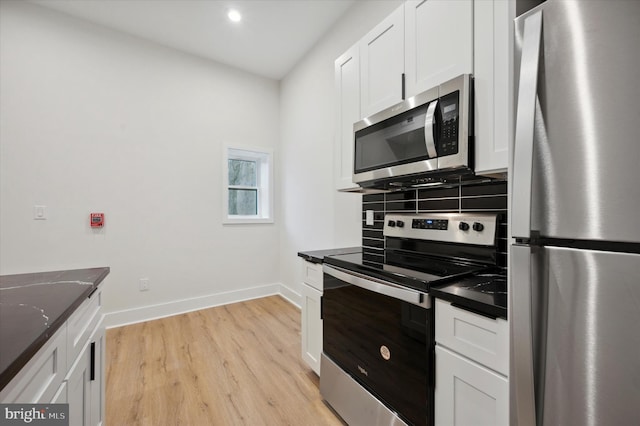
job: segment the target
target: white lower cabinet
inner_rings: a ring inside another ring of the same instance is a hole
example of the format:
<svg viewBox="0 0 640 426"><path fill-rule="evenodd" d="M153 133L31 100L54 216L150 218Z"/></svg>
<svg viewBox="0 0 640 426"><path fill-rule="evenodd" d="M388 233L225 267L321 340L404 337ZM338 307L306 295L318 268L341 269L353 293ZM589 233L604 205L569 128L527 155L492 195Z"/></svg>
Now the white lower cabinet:
<svg viewBox="0 0 640 426"><path fill-rule="evenodd" d="M438 299L435 304L436 323L435 426L497 426L508 425L509 421L508 346L508 323L502 319L492 319L460 308Z"/></svg>
<svg viewBox="0 0 640 426"><path fill-rule="evenodd" d="M106 343L106 335L103 321L101 321L96 328L90 342L94 345L93 379L90 382L91 410L90 425L100 425L104 424L105 397L106 382L105 377Z"/></svg>
<svg viewBox="0 0 640 426"><path fill-rule="evenodd" d="M68 383L64 382L60 386L58 390L50 402L53 404L62 403L67 403L67 384Z"/></svg>
<svg viewBox="0 0 640 426"><path fill-rule="evenodd" d="M105 331L101 303L101 289L99 289L80 305L67 321L0 393L0 403L69 403L69 426L98 426L104 424L105 390Z"/></svg>
<svg viewBox="0 0 640 426"><path fill-rule="evenodd" d="M0 403L46 403L52 399L63 382L65 373L67 369L66 344L67 330L65 322L60 328L29 361L22 369L0 392Z"/></svg>
<svg viewBox="0 0 640 426"><path fill-rule="evenodd" d="M69 425L88 425L90 421L90 389L89 385L90 365L89 345L85 345L75 362L69 371L66 378L67 390L67 401L69 404Z"/></svg>
<svg viewBox="0 0 640 426"><path fill-rule="evenodd" d="M320 356L322 352L322 346L323 338L322 333L321 302L323 285L322 272L322 264L303 261L303 271L304 281L301 286L302 305L301 310L302 358L313 370L316 374L320 375Z"/></svg>
<svg viewBox="0 0 640 426"><path fill-rule="evenodd" d="M436 382L435 405L435 426L453 425L458 426L493 426L508 425L508 403L509 391L508 382L506 378L458 354L440 346L436 346Z"/></svg>
<svg viewBox="0 0 640 426"><path fill-rule="evenodd" d="M66 377L67 393L67 401L69 405L69 413L70 425L99 425L103 424L104 400L104 345L105 333L103 322L100 321L82 350Z"/></svg>
<svg viewBox="0 0 640 426"><path fill-rule="evenodd" d="M302 288L302 357L318 376L320 373L320 357L322 350L322 321L320 316L321 312L321 301L322 293L319 291L303 283Z"/></svg>

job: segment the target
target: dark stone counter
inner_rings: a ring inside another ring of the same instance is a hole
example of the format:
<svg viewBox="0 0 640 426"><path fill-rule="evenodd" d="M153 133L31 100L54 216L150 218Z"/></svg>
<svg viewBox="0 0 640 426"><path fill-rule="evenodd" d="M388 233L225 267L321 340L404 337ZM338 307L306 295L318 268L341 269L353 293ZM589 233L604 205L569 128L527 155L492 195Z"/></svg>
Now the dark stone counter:
<svg viewBox="0 0 640 426"><path fill-rule="evenodd" d="M19 371L25 365L81 304L98 286L110 272L110 267L97 268L0 276L0 389L4 388Z"/></svg>
<svg viewBox="0 0 640 426"><path fill-rule="evenodd" d="M465 278L454 282L431 287L430 292L434 297L449 301L453 304L465 309L490 317L507 319L507 280L505 275L491 274L478 274L480 275Z"/></svg>
<svg viewBox="0 0 640 426"><path fill-rule="evenodd" d="M327 256L352 253L357 253L362 251L362 247L350 247L348 248L330 249L324 250L308 251L302 252L298 252L298 256L301 257L307 261L320 264L324 262L324 257Z"/></svg>

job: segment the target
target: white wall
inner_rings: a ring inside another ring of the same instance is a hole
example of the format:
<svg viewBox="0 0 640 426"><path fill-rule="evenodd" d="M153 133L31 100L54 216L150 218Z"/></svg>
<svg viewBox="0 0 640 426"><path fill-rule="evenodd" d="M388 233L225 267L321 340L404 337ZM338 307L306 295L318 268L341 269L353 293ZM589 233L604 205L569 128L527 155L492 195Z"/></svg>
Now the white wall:
<svg viewBox="0 0 640 426"><path fill-rule="evenodd" d="M361 195L336 192L334 184L334 143L336 132L336 96L334 82L334 61L403 2L399 0L379 1L357 1L341 19L287 76L281 83L281 190L282 198L280 236L280 274L282 283L293 292L298 292L302 274L297 252L302 251L361 245Z"/></svg>
<svg viewBox="0 0 640 426"><path fill-rule="evenodd" d="M278 228L282 218L276 209L276 225L222 226L221 164L223 142L275 148L276 166L292 158L279 152L279 83L207 61L25 3L1 1L0 30L0 274L105 266L112 267L105 290L105 311L115 311L255 287L279 282ZM107 227L94 233L88 226L89 212L105 212ZM33 221L33 205L47 205L49 220ZM149 277L152 290L138 292L138 278ZM308 191L308 177L304 176L298 182Z"/></svg>
<svg viewBox="0 0 640 426"><path fill-rule="evenodd" d="M153 306L195 297L205 301L233 300L271 291L283 282L285 295L295 298L301 278L298 251L361 245L361 195L335 192L333 183L335 120L334 60L400 4L401 0L358 1L346 14L280 83L195 57L23 2L0 1L0 274L110 265L112 271L105 289L106 312ZM270 225L222 226L221 164L222 144L226 142L275 148L276 176L276 223ZM106 228L95 232L88 227L89 212L106 212ZM33 205L46 204L49 218L45 221L33 221ZM166 308L147 309L143 315L156 315L198 304L175 304ZM138 279L151 278L151 292L138 292Z"/></svg>

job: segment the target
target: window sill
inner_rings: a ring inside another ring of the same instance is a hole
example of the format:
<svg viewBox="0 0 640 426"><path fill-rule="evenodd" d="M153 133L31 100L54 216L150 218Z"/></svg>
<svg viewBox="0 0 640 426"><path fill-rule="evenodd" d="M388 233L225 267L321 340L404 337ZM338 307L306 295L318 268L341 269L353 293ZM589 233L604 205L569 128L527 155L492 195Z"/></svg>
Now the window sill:
<svg viewBox="0 0 640 426"><path fill-rule="evenodd" d="M274 223L274 219L272 218L245 217L235 217L233 218L226 218L222 220L223 225L232 225L253 224L270 224Z"/></svg>

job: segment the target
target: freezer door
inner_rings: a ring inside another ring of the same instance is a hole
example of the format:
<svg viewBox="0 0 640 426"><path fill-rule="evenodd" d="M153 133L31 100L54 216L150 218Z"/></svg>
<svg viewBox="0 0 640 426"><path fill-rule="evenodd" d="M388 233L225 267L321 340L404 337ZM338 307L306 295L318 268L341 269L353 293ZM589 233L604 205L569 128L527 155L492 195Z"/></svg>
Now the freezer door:
<svg viewBox="0 0 640 426"><path fill-rule="evenodd" d="M511 398L516 405L519 397L520 407L512 406L512 425L637 425L640 403L640 291L640 254L632 254L550 247L536 248L515 246L513 253L511 301L528 304L530 308L514 312L512 328ZM525 409L533 394L535 401L535 413ZM517 269L524 259L528 270ZM532 380L526 380L529 370L533 375ZM530 369L524 368L530 358ZM523 354L521 348L531 352Z"/></svg>
<svg viewBox="0 0 640 426"><path fill-rule="evenodd" d="M512 178L512 228L515 237L529 238L532 230L551 238L640 242L640 228L636 219L640 210L640 122L638 70L640 66L640 1L591 1L549 0L516 20L516 71L517 115Z"/></svg>

